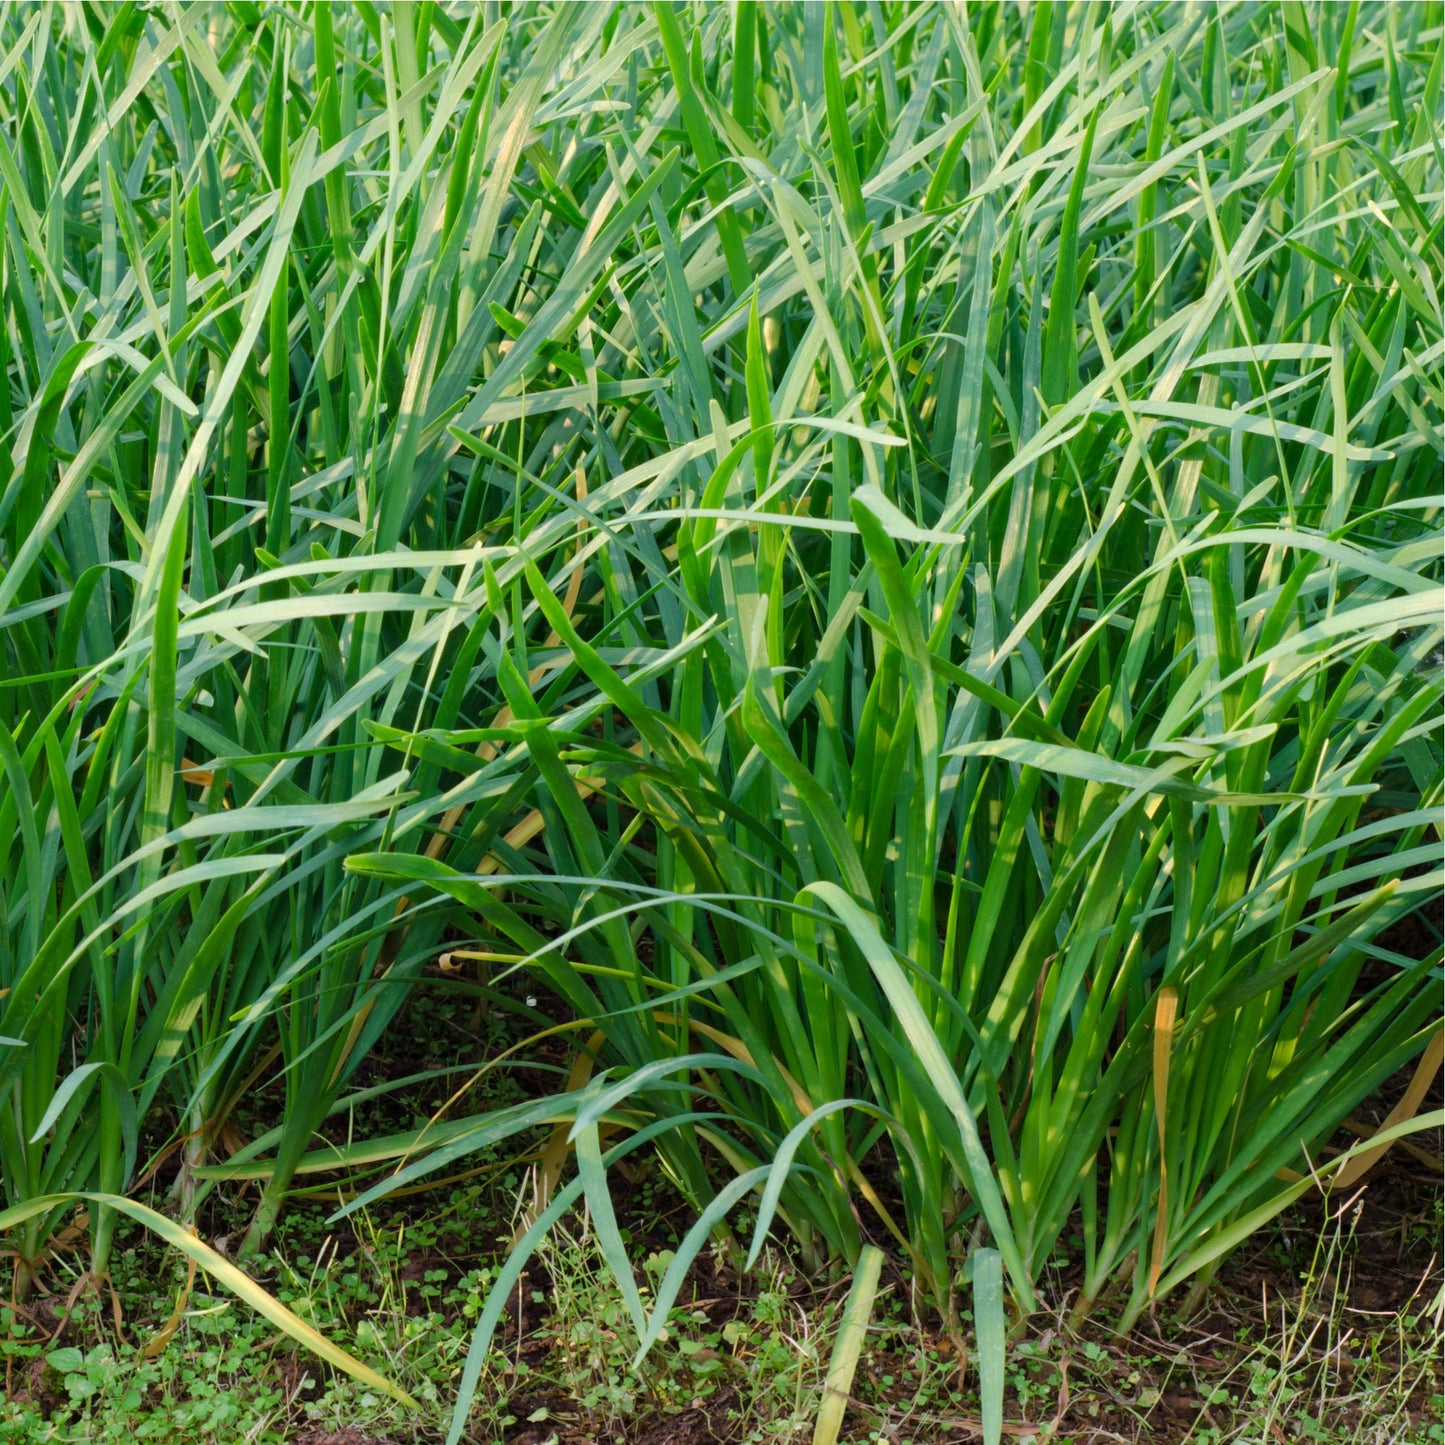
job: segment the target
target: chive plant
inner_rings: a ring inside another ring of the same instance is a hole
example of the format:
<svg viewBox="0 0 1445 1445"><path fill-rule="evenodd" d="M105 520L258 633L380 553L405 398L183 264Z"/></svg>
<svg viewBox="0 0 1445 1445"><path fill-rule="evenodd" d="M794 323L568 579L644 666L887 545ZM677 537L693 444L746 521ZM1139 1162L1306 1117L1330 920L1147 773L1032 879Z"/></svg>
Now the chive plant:
<svg viewBox="0 0 1445 1445"><path fill-rule="evenodd" d="M1423 1053L1439 1018L1439 939L1441 760L1441 12L1438 4L1006 5L233 4L8 8L0 83L5 485L0 502L0 1093L0 1162L22 1284L78 1192L118 1199L170 1158L181 1219L218 1178L263 1181L247 1247L262 1245L299 1173L400 1161L368 1199L506 1140L537 1159L537 1199L503 1281L558 1215L583 1198L647 1349L692 1257L712 1238L744 1265L778 1227L816 1267L886 1244L956 1334L964 1292L1034 1308L1061 1253L1080 1272L1075 1314L1105 1307L1126 1326L1335 1168L1332 1140L1358 1103ZM578 1060L561 1091L496 1113L448 1115L411 1138L320 1148L316 1131L441 947L487 959L486 997L515 1009L505 975L521 971L554 993ZM607 1191L611 1165L640 1149L657 1157L699 1216L647 1314ZM240 1103L264 1083L278 1121L229 1161L216 1156ZM457 1435L507 1289L496 1287L465 1372ZM91 1208L93 1269L104 1272L116 1207Z"/></svg>

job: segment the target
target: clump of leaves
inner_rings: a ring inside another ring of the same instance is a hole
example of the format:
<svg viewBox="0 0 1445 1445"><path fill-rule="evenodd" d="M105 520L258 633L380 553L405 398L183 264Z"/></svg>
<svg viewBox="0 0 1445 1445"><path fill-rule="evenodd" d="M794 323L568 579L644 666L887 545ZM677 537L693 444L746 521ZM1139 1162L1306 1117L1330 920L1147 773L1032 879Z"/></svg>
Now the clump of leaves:
<svg viewBox="0 0 1445 1445"><path fill-rule="evenodd" d="M1101 1307L1125 1326L1179 1285L1201 1286L1231 1249L1302 1192L1353 1168L1328 1149L1357 1102L1423 1054L1438 1030L1439 926L1405 953L1388 932L1440 892L1440 5L1029 6L450 7L396 6L34 7L1 15L0 164L4 185L0 510L0 1164L18 1296L32 1289L67 1210L87 1196L93 1270L103 1275L158 1118L180 1163L173 1214L146 1219L180 1247L207 1189L249 1175L260 1187L241 1251L263 1247L299 1178L399 1164L392 1189L490 1148L537 1164L535 1206L480 1315L451 1432L458 1438L509 1286L545 1233L583 1196L641 1352L655 1342L703 1245L754 1263L779 1225L814 1272L886 1237L955 1338L978 1289L1027 1314L1072 1218L1080 1220L1081 1315ZM483 1002L526 1021L560 1089L371 1140L320 1141L417 977L453 941ZM645 1303L608 1194L609 1170L653 1156L698 1218ZM274 1067L286 1094L274 1131L238 1139L237 1103ZM266 1296L196 1245L190 1252L264 1309ZM751 1196L747 1238L727 1220Z"/></svg>

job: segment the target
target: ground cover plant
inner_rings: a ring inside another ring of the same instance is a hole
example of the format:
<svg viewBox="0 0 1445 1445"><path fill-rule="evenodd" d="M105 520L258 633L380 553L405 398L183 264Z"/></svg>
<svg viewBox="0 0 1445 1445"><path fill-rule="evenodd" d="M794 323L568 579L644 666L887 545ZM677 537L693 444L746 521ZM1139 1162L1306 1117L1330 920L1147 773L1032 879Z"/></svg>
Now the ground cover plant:
<svg viewBox="0 0 1445 1445"><path fill-rule="evenodd" d="M112 1270L126 1325L118 1332L109 1301L80 1295L69 1310L57 1294L6 1313L6 1399L0 1403L0 1436L32 1442L248 1439L262 1445L432 1445L444 1436L459 1370L497 1265L492 1241L509 1237L513 1183L441 1191L388 1217L367 1211L338 1227L321 1201L295 1201L279 1223L274 1253L260 1264L275 1295L408 1390L411 1408L289 1349L285 1338L139 1236L122 1238ZM1382 1445L1438 1439L1441 1399L1437 1185L1429 1170L1396 1158L1364 1193L1276 1220L1226 1262L1204 1312L1185 1318L1165 1305L1126 1340L1100 1323L1069 1330L1061 1312L1036 1316L1010 1353L1003 1401L1013 1437L1078 1442L1260 1442L1285 1438ZM584 1217L566 1224L540 1248L514 1292L463 1439L485 1445L697 1444L720 1439L764 1444L812 1435L849 1280L807 1280L785 1253L769 1253L748 1277L703 1267L671 1313L668 1340L635 1367L622 1299ZM912 1322L905 1279L891 1268L879 1291L850 1388L841 1439L939 1443L977 1436L981 1400L944 1336ZM622 1214L646 1282L656 1282L685 1222L675 1194L646 1182ZM150 1350L150 1322L177 1317L165 1350ZM208 1234L242 1212L216 1209L214 1195L203 1224ZM78 1256L57 1272L62 1288L84 1268Z"/></svg>
<svg viewBox="0 0 1445 1445"><path fill-rule="evenodd" d="M1297 1199L1353 1183L1428 1112L1440 1060L1442 15L1438 4L636 6L235 4L30 6L0 13L1 362L0 631L0 1220L22 1309L83 1238L88 1281L103 1292L123 1220L139 1221L374 1391L401 1386L335 1345L192 1230L216 1190L252 1187L230 1254L255 1261L299 1188L320 1185L354 1211L470 1170L530 1166L528 1206L470 1334L450 1431L460 1439L514 1280L580 1203L638 1358L657 1342L703 1249L744 1270L782 1239L810 1274L857 1271L849 1321L868 1317L881 1247L908 1278L908 1307L979 1365L984 1433L999 1435L1007 1349L1050 1309L1053 1260L1077 1267L1065 1322L1129 1330L1165 1299L1192 1310L1231 1251ZM358 1134L354 1121L416 1079L366 1076L367 1061L429 971L505 1028L458 1061L425 1118ZM630 1255L611 1189L657 1168L693 1216L655 1280ZM1355 1110L1397 1080L1375 1138L1345 1150Z"/></svg>

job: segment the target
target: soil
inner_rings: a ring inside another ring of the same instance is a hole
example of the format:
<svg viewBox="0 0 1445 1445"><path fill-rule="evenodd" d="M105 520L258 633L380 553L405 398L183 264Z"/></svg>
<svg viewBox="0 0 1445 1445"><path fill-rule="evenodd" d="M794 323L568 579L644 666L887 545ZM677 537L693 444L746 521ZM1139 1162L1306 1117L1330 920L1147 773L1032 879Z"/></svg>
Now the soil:
<svg viewBox="0 0 1445 1445"><path fill-rule="evenodd" d="M334 1431L307 1431L294 1437L294 1445L394 1445L396 1443L350 1429Z"/></svg>

